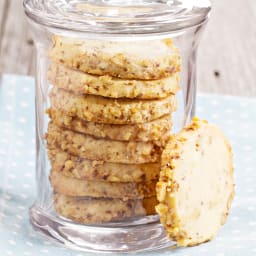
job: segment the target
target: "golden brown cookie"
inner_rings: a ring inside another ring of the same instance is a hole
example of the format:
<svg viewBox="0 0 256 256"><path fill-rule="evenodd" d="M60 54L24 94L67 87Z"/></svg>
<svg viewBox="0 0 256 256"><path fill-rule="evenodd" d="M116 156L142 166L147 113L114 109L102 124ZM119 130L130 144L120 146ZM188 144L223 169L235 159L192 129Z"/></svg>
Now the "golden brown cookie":
<svg viewBox="0 0 256 256"><path fill-rule="evenodd" d="M142 163L150 163L159 162L162 148L158 146L151 142L128 142L109 140L102 139L98 139L89 135L82 134L74 132L70 130L66 130L58 127L52 123L49 123L48 128L48 132L46 136L47 141L49 149L54 148L57 146L63 150L69 152L70 154L91 160L103 161L117 163L137 164Z"/></svg>
<svg viewBox="0 0 256 256"><path fill-rule="evenodd" d="M56 192L64 195L73 196L86 196L98 198L119 198L124 200L133 199L138 199L146 197L151 197L156 195L155 187L156 185L156 181L145 183L117 183L101 181L93 181L81 180L64 176L62 173L55 171L51 171L50 176L50 181L53 188Z"/></svg>
<svg viewBox="0 0 256 256"><path fill-rule="evenodd" d="M68 68L61 64L57 63L52 63L49 70L48 74L48 78L51 84L61 89L64 89L71 92L75 94L89 94L113 98L126 98L149 99L154 99L165 98L172 94L176 94L179 89L179 82L178 75L176 74L166 78L155 80L125 80L112 77L108 75L100 76L92 75L78 71Z"/></svg>
<svg viewBox="0 0 256 256"><path fill-rule="evenodd" d="M173 137L167 145L162 155L160 179L157 185L157 197L160 203L157 205L156 209L170 239L177 241L178 245L183 246L190 246L199 244L212 239L216 234L219 229L226 221L234 194L234 185L233 168L232 151L229 143L219 128L204 121L194 118L191 124L183 129L178 135Z"/></svg>
<svg viewBox="0 0 256 256"><path fill-rule="evenodd" d="M160 145L166 142L170 135L172 130L172 120L171 115L167 115L153 121L141 124L122 125L118 125L98 123L90 122L74 117L68 115L64 112L57 109L52 108L47 110L50 117L55 125L85 134L91 135L99 138L103 138L107 139L125 141L142 141L146 142L150 141L154 141L154 143Z"/></svg>
<svg viewBox="0 0 256 256"><path fill-rule="evenodd" d="M180 71L181 62L179 52L170 39L162 40L152 40L131 42L121 41L123 42L100 40L82 40L58 36L53 36L53 45L49 53L49 58L55 62L64 64L68 67L82 71L90 74L99 75L109 75L113 77L118 77L124 79L140 79L145 80L158 79L169 76Z"/></svg>
<svg viewBox="0 0 256 256"><path fill-rule="evenodd" d="M50 99L52 108L56 108L65 112L69 115L77 117L91 122L117 124L124 124L145 123L159 118L176 110L177 106L177 101L176 96L173 95L161 100L138 100L105 98L100 96L84 95L81 96L75 95L64 90L53 87L50 93Z"/></svg>
<svg viewBox="0 0 256 256"><path fill-rule="evenodd" d="M51 164L52 170L59 172L68 177L91 181L95 180L97 181L120 182L148 182L159 179L160 163L137 164L129 164L109 163L101 161L94 161L88 160L75 156L73 156L61 150L61 149L56 148L54 149L49 149L48 154Z"/></svg>
<svg viewBox="0 0 256 256"><path fill-rule="evenodd" d="M147 198L135 200L130 200L124 201L120 199L96 198L86 198L72 197L63 195L56 193L54 196L54 204L56 212L61 215L74 221L81 223L98 223L116 221L122 221L127 219L132 218L155 214L155 210L154 208L157 202L156 198L154 197Z"/></svg>

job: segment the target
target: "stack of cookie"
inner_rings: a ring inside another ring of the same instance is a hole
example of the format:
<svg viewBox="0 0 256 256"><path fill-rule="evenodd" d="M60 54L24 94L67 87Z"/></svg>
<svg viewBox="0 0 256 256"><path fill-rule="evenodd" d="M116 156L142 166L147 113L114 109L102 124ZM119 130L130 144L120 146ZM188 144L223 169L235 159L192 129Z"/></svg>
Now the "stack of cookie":
<svg viewBox="0 0 256 256"><path fill-rule="evenodd" d="M54 205L57 212L61 215L81 223L95 223L121 220L155 213L156 195L155 186L159 176L160 168L160 157L164 146L171 133L172 127L171 113L177 109L176 93L179 89L178 80L178 73L180 69L180 58L177 50L173 45L171 40L162 40L130 42L120 42L80 40L55 36L49 55L52 62L49 68L48 76L52 87L49 95L51 104L48 113L51 120L48 126L47 141L48 153L51 166L50 181L55 193Z"/></svg>

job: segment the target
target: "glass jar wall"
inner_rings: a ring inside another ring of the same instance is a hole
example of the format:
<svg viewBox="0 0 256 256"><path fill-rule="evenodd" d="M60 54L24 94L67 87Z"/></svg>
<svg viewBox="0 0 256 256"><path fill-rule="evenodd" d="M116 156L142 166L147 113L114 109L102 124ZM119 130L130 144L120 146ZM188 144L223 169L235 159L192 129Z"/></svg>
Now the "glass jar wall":
<svg viewBox="0 0 256 256"><path fill-rule="evenodd" d="M208 17L210 7L207 1L194 1L51 1L24 0L24 6L33 32L37 53L36 94L37 165L36 172L38 193L36 200L30 211L31 222L36 229L69 247L81 250L111 252L132 252L162 248L174 244L166 238L155 211L156 199L155 185L158 179L161 162L161 153L166 143L174 132L179 130L194 116L196 89L196 55L199 37Z"/></svg>

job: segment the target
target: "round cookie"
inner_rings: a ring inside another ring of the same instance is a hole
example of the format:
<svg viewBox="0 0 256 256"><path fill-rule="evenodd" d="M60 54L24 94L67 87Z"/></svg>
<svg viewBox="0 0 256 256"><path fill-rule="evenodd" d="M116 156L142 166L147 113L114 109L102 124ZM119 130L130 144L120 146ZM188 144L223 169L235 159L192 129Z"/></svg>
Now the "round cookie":
<svg viewBox="0 0 256 256"><path fill-rule="evenodd" d="M50 176L50 181L53 188L56 192L64 195L73 196L86 196L98 198L119 198L123 200L134 199L142 199L140 198L155 196L156 194L155 188L156 184L156 181L145 183L117 183L101 181L93 181L81 180L67 177L56 171L51 171Z"/></svg>
<svg viewBox="0 0 256 256"><path fill-rule="evenodd" d="M60 149L56 148L54 149L49 149L48 154L51 164L52 170L59 172L68 177L91 181L123 182L148 182L159 179L160 163L134 164L129 164L109 163L101 161L93 161L70 155L66 152L65 152Z"/></svg>
<svg viewBox="0 0 256 256"><path fill-rule="evenodd" d="M103 161L117 163L137 164L144 163L150 163L159 162L161 153L161 148L153 143L149 142L128 142L109 140L102 139L98 139L89 135L82 134L74 132L70 130L66 130L58 127L52 123L49 123L48 128L48 132L46 135L49 150L57 146L73 155L92 160Z"/></svg>
<svg viewBox="0 0 256 256"><path fill-rule="evenodd" d="M155 210L154 208L157 202L155 197L146 198L137 200L130 200L124 201L120 199L96 198L86 198L72 197L63 195L56 193L54 196L54 206L57 213L65 217L77 222L82 223L98 223L116 221L121 221L125 220L129 218L133 218L142 216L155 214Z"/></svg>
<svg viewBox="0 0 256 256"><path fill-rule="evenodd" d="M72 92L76 94L89 94L113 98L126 98L149 99L154 99L165 98L172 94L176 94L179 89L178 75L176 74L166 78L155 80L125 80L112 77L108 75L100 76L92 75L78 71L68 68L61 64L57 63L52 63L49 69L48 74L48 78L51 84L59 88Z"/></svg>
<svg viewBox="0 0 256 256"><path fill-rule="evenodd" d="M68 115L64 112L57 109L52 108L47 110L47 112L55 125L85 134L91 135L99 138L103 138L107 139L125 141L142 141L146 142L150 141L154 141L154 143L159 145L164 144L169 137L171 133L172 129L172 120L171 115L167 115L153 121L141 124L121 125L107 124L90 122L74 117Z"/></svg>
<svg viewBox="0 0 256 256"><path fill-rule="evenodd" d="M219 229L226 221L234 194L234 187L233 166L232 151L229 143L219 128L204 121L194 118L191 124L183 129L178 135L173 137L167 145L162 155L160 179L156 186L157 194L157 199L161 202L157 205L156 210L160 216L161 222L164 226L169 239L177 241L178 246L193 246L211 240L216 234Z"/></svg>
<svg viewBox="0 0 256 256"><path fill-rule="evenodd" d="M117 124L124 124L145 123L159 118L176 110L177 106L177 101L176 96L173 95L161 100L140 100L118 99L105 98L100 96L84 95L75 95L64 90L53 87L49 95L52 107L52 108L56 108L65 112L69 115L78 117L91 122Z"/></svg>
<svg viewBox="0 0 256 256"><path fill-rule="evenodd" d="M53 45L49 52L49 56L51 60L64 64L68 67L82 71L90 74L99 75L107 75L124 79L138 79L145 80L160 79L171 75L180 71L181 62L178 50L173 44L171 39L161 40L153 40L130 42L105 41L103 40L82 40L58 36L53 36Z"/></svg>

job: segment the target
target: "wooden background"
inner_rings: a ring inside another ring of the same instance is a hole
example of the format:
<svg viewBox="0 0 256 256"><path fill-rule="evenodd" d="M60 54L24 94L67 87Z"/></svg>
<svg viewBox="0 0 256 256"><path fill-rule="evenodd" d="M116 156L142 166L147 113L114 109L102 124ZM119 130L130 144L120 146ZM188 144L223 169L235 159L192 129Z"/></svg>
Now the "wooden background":
<svg viewBox="0 0 256 256"><path fill-rule="evenodd" d="M211 18L203 37L200 48L198 62L198 86L200 91L254 97L256 96L256 0L213 0L213 9ZM23 13L22 0L0 0L0 73L12 73L26 75L33 75L35 70L34 57L33 42L30 35L28 25Z"/></svg>

